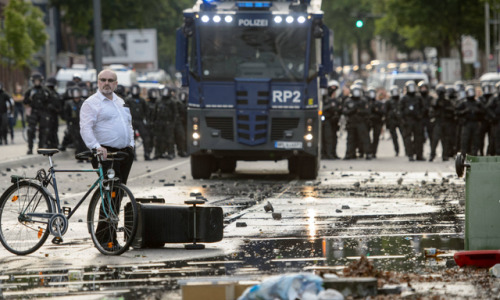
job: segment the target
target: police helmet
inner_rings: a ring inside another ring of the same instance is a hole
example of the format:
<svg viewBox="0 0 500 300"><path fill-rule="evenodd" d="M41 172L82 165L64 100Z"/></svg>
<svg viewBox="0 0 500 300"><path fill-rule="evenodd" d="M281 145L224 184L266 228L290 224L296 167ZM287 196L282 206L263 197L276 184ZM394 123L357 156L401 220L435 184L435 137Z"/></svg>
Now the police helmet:
<svg viewBox="0 0 500 300"><path fill-rule="evenodd" d="M465 91L466 89L465 85L463 81L456 81L454 84L455 87L457 91Z"/></svg>
<svg viewBox="0 0 500 300"><path fill-rule="evenodd" d="M37 80L41 83L40 84L43 82L44 78L40 73L35 73L33 74L32 74L30 79L33 84L35 84L35 80L36 82Z"/></svg>
<svg viewBox="0 0 500 300"><path fill-rule="evenodd" d="M55 77L50 77L48 78L47 79L45 85L48 87L52 87L56 86L57 81L56 81Z"/></svg>
<svg viewBox="0 0 500 300"><path fill-rule="evenodd" d="M423 80L418 83L419 92L421 93L425 93L424 94L429 92L429 85Z"/></svg>
<svg viewBox="0 0 500 300"><path fill-rule="evenodd" d="M376 97L376 89L374 87L370 86L367 90L367 94L368 98L373 99L377 98Z"/></svg>
<svg viewBox="0 0 500 300"><path fill-rule="evenodd" d="M81 89L78 87L76 86L71 89L72 98L80 98L82 95Z"/></svg>
<svg viewBox="0 0 500 300"><path fill-rule="evenodd" d="M159 92L157 88L149 88L147 94L148 92L148 98L154 100L156 100L158 98L158 94Z"/></svg>
<svg viewBox="0 0 500 300"><path fill-rule="evenodd" d="M72 81L78 82L82 81L82 77L81 77L80 73L74 73L72 79L74 80Z"/></svg>
<svg viewBox="0 0 500 300"><path fill-rule="evenodd" d="M330 96L336 91L337 91L340 86L337 80L330 80L328 83L328 95L330 95Z"/></svg>
<svg viewBox="0 0 500 300"><path fill-rule="evenodd" d="M410 80L405 83L406 92L410 94L414 94L416 91L416 85L414 81L412 80Z"/></svg>
<svg viewBox="0 0 500 300"><path fill-rule="evenodd" d="M475 93L475 89L473 85L469 85L465 88L466 96L467 98L471 98L475 97L476 91Z"/></svg>
<svg viewBox="0 0 500 300"><path fill-rule="evenodd" d="M161 96L167 98L169 98L171 95L171 88L167 86L166 86L161 89Z"/></svg>
<svg viewBox="0 0 500 300"><path fill-rule="evenodd" d="M186 101L187 103L188 95L186 92L181 92L179 95L179 99L183 102L185 103Z"/></svg>
<svg viewBox="0 0 500 300"><path fill-rule="evenodd" d="M355 85L351 86L351 97L356 98L358 98L362 96L362 88L358 85Z"/></svg>
<svg viewBox="0 0 500 300"><path fill-rule="evenodd" d="M400 95L400 90L398 86L396 85L392 85L390 89L390 93L391 97L399 97Z"/></svg>
<svg viewBox="0 0 500 300"><path fill-rule="evenodd" d="M493 93L493 89L491 84L487 82L485 83L483 83L481 87L482 89L483 94L488 95L492 94Z"/></svg>
<svg viewBox="0 0 500 300"><path fill-rule="evenodd" d="M89 91L87 87L83 87L85 88L81 88L81 96L84 98L88 98L89 96Z"/></svg>
<svg viewBox="0 0 500 300"><path fill-rule="evenodd" d="M445 95L446 91L446 88L444 84L438 84L436 87L436 93L439 95Z"/></svg>
<svg viewBox="0 0 500 300"><path fill-rule="evenodd" d="M454 86L447 86L446 88L446 92L449 99L455 99L457 95L457 92Z"/></svg>
<svg viewBox="0 0 500 300"><path fill-rule="evenodd" d="M115 93L121 97L124 97L126 93L126 90L124 86L120 84L118 84L115 90Z"/></svg>
<svg viewBox="0 0 500 300"><path fill-rule="evenodd" d="M353 84L354 85L359 85L361 88L364 84L364 83L362 79L358 79L354 81Z"/></svg>
<svg viewBox="0 0 500 300"><path fill-rule="evenodd" d="M137 97L140 95L140 86L137 84L133 84L131 88L131 92L132 96Z"/></svg>

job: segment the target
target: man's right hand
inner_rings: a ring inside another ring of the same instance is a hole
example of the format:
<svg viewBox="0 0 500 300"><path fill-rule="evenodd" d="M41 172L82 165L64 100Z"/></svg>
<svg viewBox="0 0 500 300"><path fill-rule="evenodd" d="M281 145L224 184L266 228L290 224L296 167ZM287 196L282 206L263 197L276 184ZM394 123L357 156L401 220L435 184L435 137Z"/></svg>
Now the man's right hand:
<svg viewBox="0 0 500 300"><path fill-rule="evenodd" d="M97 153L101 155L102 159L102 160L106 160L107 158L107 149L103 147L99 147L98 149L97 147Z"/></svg>

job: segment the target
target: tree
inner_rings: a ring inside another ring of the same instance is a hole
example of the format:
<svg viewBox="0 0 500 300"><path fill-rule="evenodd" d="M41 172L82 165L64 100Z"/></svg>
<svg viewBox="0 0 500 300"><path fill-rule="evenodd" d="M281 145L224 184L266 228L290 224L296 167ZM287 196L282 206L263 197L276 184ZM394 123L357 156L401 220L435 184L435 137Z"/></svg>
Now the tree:
<svg viewBox="0 0 500 300"><path fill-rule="evenodd" d="M11 0L5 8L4 13L4 27L0 29L0 55L2 63L10 67L16 67L21 68L37 64L33 57L44 45L48 37L45 31L45 25L43 21L43 13L29 2L18 0Z"/></svg>

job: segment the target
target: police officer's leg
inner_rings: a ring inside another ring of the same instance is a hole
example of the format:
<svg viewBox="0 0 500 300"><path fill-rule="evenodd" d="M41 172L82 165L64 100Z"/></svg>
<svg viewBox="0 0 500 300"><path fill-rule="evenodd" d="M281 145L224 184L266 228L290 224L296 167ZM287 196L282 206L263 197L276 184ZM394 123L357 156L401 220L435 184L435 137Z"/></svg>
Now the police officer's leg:
<svg viewBox="0 0 500 300"><path fill-rule="evenodd" d="M411 159L409 160L413 160L413 156L414 154L413 149L412 130L412 126L411 120L407 120L402 127L403 138L405 149L406 155Z"/></svg>
<svg viewBox="0 0 500 300"><path fill-rule="evenodd" d="M422 121L416 121L414 124L414 137L415 151L417 158L417 160L421 160L420 161L424 160L423 154L424 136L424 129Z"/></svg>
<svg viewBox="0 0 500 300"><path fill-rule="evenodd" d="M50 133L50 116L45 112L40 112L39 115L39 139L38 148L47 148L48 146L48 140Z"/></svg>
<svg viewBox="0 0 500 300"><path fill-rule="evenodd" d="M175 141L177 149L177 152L180 157L185 157L187 152L186 147L186 134L183 127L182 123L178 122L177 121L175 128Z"/></svg>
<svg viewBox="0 0 500 300"><path fill-rule="evenodd" d="M441 138L441 132L442 126L441 121L437 121L433 124L432 129L432 131L431 146L430 148L431 150L429 161L433 161L436 156L436 149L439 142L441 139L441 143L443 146L443 142Z"/></svg>
<svg viewBox="0 0 500 300"><path fill-rule="evenodd" d="M467 122L462 126L461 143L461 154L465 156L466 155L471 144L472 137L471 130L472 122ZM478 135L478 139L476 141L478 145L476 145L475 149L479 149L476 147L479 146L479 136ZM473 153L474 156L477 153Z"/></svg>
<svg viewBox="0 0 500 300"><path fill-rule="evenodd" d="M167 130L166 137L166 145L168 154L166 158L168 159L172 159L175 158L175 139L174 124L170 123L166 128Z"/></svg>
<svg viewBox="0 0 500 300"><path fill-rule="evenodd" d="M332 138L332 128L328 121L324 121L322 125L322 134L323 140L322 147L325 159L329 159L333 158L332 151L333 147Z"/></svg>
<svg viewBox="0 0 500 300"><path fill-rule="evenodd" d="M370 150L371 144L367 124L363 123L362 123L358 125L358 137L359 143L363 149L363 153L364 153L367 159L371 159L372 155L371 154L371 148Z"/></svg>
<svg viewBox="0 0 500 300"><path fill-rule="evenodd" d="M4 139L5 140L5 144L7 144L7 138L6 140L7 134L7 114L5 113L1 113L0 116L0 145L4 143Z"/></svg>
<svg viewBox="0 0 500 300"><path fill-rule="evenodd" d="M371 147L373 157L375 158L376 156L379 142L383 124L380 122L378 122L373 125L373 130L372 149Z"/></svg>
<svg viewBox="0 0 500 300"><path fill-rule="evenodd" d="M138 122L137 127L136 127L142 139L144 152L144 156L145 160L150 160L151 149L150 146L151 145L150 138L151 138L145 124L142 122Z"/></svg>
<svg viewBox="0 0 500 300"><path fill-rule="evenodd" d="M332 155L334 159L338 159L339 158L336 151L337 147L338 139L337 132L338 134L339 128L338 121L332 123Z"/></svg>
<svg viewBox="0 0 500 300"><path fill-rule="evenodd" d="M38 121L38 115L36 111L37 110L32 110L30 115L27 117L28 125L28 133L27 131L28 137L28 154L32 154L33 146L34 141L36 133Z"/></svg>
<svg viewBox="0 0 500 300"><path fill-rule="evenodd" d="M347 124L349 125L346 125L347 136L346 141L346 154L344 158L345 159L352 159L356 158L356 131L355 127L351 124Z"/></svg>
<svg viewBox="0 0 500 300"><path fill-rule="evenodd" d="M396 155L397 157L399 154L399 146L398 137L395 124L388 124L386 126L390 133Z"/></svg>
<svg viewBox="0 0 500 300"><path fill-rule="evenodd" d="M454 151L452 149L455 143L454 138L456 130L452 123L450 122L445 122L442 129L442 140L443 152L442 157L443 161L447 161L449 158L454 156L453 154L449 155Z"/></svg>

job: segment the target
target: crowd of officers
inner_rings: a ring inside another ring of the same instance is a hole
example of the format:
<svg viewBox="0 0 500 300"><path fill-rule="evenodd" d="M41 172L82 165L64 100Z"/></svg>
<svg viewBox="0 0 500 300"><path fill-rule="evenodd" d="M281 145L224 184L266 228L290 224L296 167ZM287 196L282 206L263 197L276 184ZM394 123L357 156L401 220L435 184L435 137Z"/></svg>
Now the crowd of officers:
<svg viewBox="0 0 500 300"><path fill-rule="evenodd" d="M97 85L82 82L80 74L75 74L72 81L68 81L64 95L60 95L55 91L56 83L55 78L51 77L44 81L42 74L33 74L30 79L33 86L24 93L23 103L26 108L28 131L27 129L28 149L27 154L32 154L34 141L38 136L38 148L58 148L63 152L69 147L75 148L75 153L85 151L86 147L80 135L79 115L82 104L89 96L97 91ZM144 159L148 160L161 158L172 159L178 155L182 157L187 157L186 132L187 94L167 86L160 88L152 88L147 91L147 100L141 97L141 88L136 84L131 86L129 92L123 85L118 85L115 93L125 101L125 106L130 109L136 142L136 149L140 140L144 149ZM7 143L7 129L8 125L4 126L4 115L12 115L13 103L12 98L4 92L0 83L0 141ZM63 139L59 142L58 134L59 118L65 121L67 125Z"/></svg>
<svg viewBox="0 0 500 300"><path fill-rule="evenodd" d="M378 145L384 126L391 136L396 157L400 154L398 131L403 138L405 154L410 161L424 161L423 150L426 139L430 142L430 154L429 161L434 161L437 155L436 150L440 142L442 149L441 157L443 161L447 161L458 153L473 155L500 155L500 82L494 86L490 83L482 83L480 92L472 85L465 85L461 80L450 86L438 84L432 92L427 82L408 81L402 90L397 86L392 86L389 91L369 87L364 90L362 81L355 81L349 88L345 87L341 92L339 82L333 80L329 82L328 91L323 100L322 129L323 150L322 157L328 159L337 159L337 135L340 129L341 117L345 117L345 129L347 133L346 153L344 159L364 158L369 159L376 158ZM485 144L486 136L488 144Z"/></svg>

